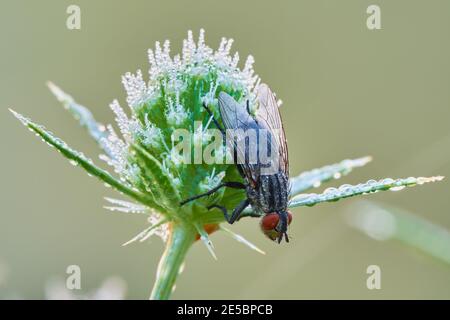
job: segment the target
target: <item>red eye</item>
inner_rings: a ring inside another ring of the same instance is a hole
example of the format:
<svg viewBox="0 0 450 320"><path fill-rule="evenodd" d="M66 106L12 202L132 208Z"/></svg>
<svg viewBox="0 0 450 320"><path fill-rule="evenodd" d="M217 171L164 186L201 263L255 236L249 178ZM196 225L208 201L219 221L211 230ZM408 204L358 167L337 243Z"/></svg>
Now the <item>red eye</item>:
<svg viewBox="0 0 450 320"><path fill-rule="evenodd" d="M266 231L276 229L274 228L278 225L279 219L279 215L276 213L269 213L262 218L261 223L261 228Z"/></svg>
<svg viewBox="0 0 450 320"><path fill-rule="evenodd" d="M261 222L261 226L263 230L273 230L278 225L279 219L279 215L276 213L269 213L262 218ZM288 226L292 221L292 215L289 211L288 214Z"/></svg>
<svg viewBox="0 0 450 320"><path fill-rule="evenodd" d="M292 220L292 216L291 212L288 211L288 224L289 226Z"/></svg>
<svg viewBox="0 0 450 320"><path fill-rule="evenodd" d="M271 213L267 214L261 219L260 224L262 230L265 235L270 239L274 241L278 239L280 235L278 231L275 229L278 225L280 218L279 219L279 214L274 212L275 213ZM292 216L290 212L286 212L288 213L288 225L290 224L292 220Z"/></svg>

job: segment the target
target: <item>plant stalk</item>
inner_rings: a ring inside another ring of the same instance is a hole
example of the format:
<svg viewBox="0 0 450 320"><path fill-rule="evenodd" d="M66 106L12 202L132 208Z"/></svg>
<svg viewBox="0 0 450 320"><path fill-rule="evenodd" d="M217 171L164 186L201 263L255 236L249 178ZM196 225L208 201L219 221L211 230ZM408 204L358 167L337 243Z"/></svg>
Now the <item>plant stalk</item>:
<svg viewBox="0 0 450 320"><path fill-rule="evenodd" d="M169 299L174 287L178 275L185 258L187 252L195 240L197 233L194 227L179 223L172 223L170 234L164 253L159 262L155 282L150 297L151 300L165 300Z"/></svg>

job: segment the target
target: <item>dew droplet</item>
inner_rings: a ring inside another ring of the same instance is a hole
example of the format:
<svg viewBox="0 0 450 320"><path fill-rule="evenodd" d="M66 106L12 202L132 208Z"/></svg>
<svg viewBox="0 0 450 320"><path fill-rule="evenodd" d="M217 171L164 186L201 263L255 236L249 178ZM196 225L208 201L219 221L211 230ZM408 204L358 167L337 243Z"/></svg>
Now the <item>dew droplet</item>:
<svg viewBox="0 0 450 320"><path fill-rule="evenodd" d="M389 189L391 191L399 191L404 189L406 187L403 185L399 185L401 186L396 186Z"/></svg>
<svg viewBox="0 0 450 320"><path fill-rule="evenodd" d="M343 184L345 185L341 185L339 188L339 192L340 191L344 193L346 193L351 192L352 186L353 185L347 184Z"/></svg>
<svg viewBox="0 0 450 320"><path fill-rule="evenodd" d="M338 189L333 187L329 187L331 188L327 188L324 192L324 194L328 194L335 193L339 190Z"/></svg>
<svg viewBox="0 0 450 320"><path fill-rule="evenodd" d="M365 194L371 191L372 187L369 183L363 183L362 185L361 183L360 190L361 192Z"/></svg>
<svg viewBox="0 0 450 320"><path fill-rule="evenodd" d="M180 266L178 273L180 274L184 271L185 267L185 263L182 263Z"/></svg>
<svg viewBox="0 0 450 320"><path fill-rule="evenodd" d="M419 184L423 184L423 182L419 180L414 177L409 177L405 179L405 182L408 184L413 184L417 183Z"/></svg>

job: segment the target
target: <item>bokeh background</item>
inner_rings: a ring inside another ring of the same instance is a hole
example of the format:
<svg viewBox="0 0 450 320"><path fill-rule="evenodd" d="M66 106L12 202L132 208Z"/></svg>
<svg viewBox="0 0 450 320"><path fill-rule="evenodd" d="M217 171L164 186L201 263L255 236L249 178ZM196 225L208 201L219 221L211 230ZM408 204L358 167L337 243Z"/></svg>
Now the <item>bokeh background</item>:
<svg viewBox="0 0 450 320"><path fill-rule="evenodd" d="M330 185L362 182L371 178L450 175L450 42L450 1L316 1L160 1L17 1L3 0L0 5L0 136L2 149L0 161L0 298L42 299L69 296L63 289L67 265L80 265L82 274L82 289L75 295L93 297L100 286L107 297L141 299L148 297L163 244L156 238L144 244L120 245L145 227L145 217L109 212L102 208L105 196L117 196L114 192L76 168L25 130L8 111L9 106L43 124L74 147L97 160L98 149L95 144L53 97L44 84L51 79L92 110L97 119L107 123L113 120L108 105L115 97L125 104L120 76L127 71L147 70L146 50L158 40L171 39L174 52L178 52L188 30L206 29L207 43L214 49L222 36L235 38L234 48L241 56L254 55L256 72L275 90L284 103L282 109L290 151L291 174L348 158L370 155L375 158L371 164ZM222 234L212 236L219 258L216 263L202 244L196 244L191 250L173 298L184 299L243 298L332 299L450 298L450 271L449 252L450 204L448 181L396 192L379 193L368 198L375 206L401 209L408 215L420 218L418 227L407 229L410 240L419 236L432 248L439 247L440 258L394 238L379 241L350 226L345 217L359 208L355 199L294 210L290 244L277 245L264 239L256 220L243 221L231 227L267 252L265 256L253 252ZM375 3L381 7L382 30L369 31L366 26L366 7ZM71 31L66 28L66 9L71 3L81 6L81 30ZM381 290L368 290L366 268L371 264L379 265L382 271ZM431 223L440 230L438 240L427 232Z"/></svg>

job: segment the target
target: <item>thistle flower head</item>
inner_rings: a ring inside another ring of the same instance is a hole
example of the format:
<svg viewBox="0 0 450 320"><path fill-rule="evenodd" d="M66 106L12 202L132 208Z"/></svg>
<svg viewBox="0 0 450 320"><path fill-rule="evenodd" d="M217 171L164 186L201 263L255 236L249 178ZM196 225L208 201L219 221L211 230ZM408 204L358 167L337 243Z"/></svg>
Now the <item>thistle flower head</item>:
<svg viewBox="0 0 450 320"><path fill-rule="evenodd" d="M147 205L168 221L181 220L201 228L204 224L220 222L224 220L222 213L206 211L205 202L217 201L225 195L222 191L215 198L205 199L193 204L180 207L180 200L209 190L228 177L236 178L237 174L235 167L226 164L210 165L200 165L184 160L177 149L173 132L184 129L191 133L196 133L192 137L193 145L201 150L211 141L205 130L211 126L211 118L201 105L206 104L217 111L217 95L223 90L238 100L247 100L254 101L256 87L259 78L254 73L252 66L254 61L252 57L248 57L242 70L238 66L239 58L238 54L231 55L232 39L223 38L217 50L213 50L205 44L204 31L200 30L199 40L195 41L191 31L183 42L182 54L171 57L169 40L162 45L157 41L154 49L148 49L149 68L148 81L144 79L143 73L139 70L134 74L126 73L121 79L127 94L126 100L130 110L128 115L115 99L110 106L115 115L115 119L120 130L120 137L111 126L107 126L107 133L100 142L106 152L100 157L111 165L125 183L143 193L150 194L151 201ZM235 194L236 201L244 195L239 196ZM234 201L227 203L233 205Z"/></svg>

